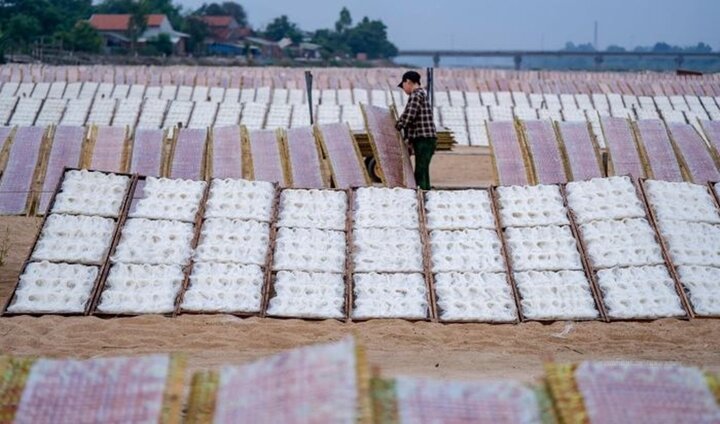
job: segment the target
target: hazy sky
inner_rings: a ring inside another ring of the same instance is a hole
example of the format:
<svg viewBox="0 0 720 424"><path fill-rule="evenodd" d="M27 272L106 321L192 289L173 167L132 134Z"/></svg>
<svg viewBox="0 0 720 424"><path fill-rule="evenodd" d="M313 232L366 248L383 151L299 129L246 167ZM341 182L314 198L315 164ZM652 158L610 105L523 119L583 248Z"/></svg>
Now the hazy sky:
<svg viewBox="0 0 720 424"><path fill-rule="evenodd" d="M355 22L364 16L383 20L388 27L389 37L399 48L500 49L555 49L563 47L566 41L592 42L594 20L599 23L599 46L603 49L611 44L631 47L663 41L684 46L703 41L720 51L720 1L715 0L446 0L246 0L238 2L245 7L250 23L256 28L264 26L276 16L286 14L304 30L333 27L341 8L347 6ZM193 9L210 0L174 0L187 9Z"/></svg>

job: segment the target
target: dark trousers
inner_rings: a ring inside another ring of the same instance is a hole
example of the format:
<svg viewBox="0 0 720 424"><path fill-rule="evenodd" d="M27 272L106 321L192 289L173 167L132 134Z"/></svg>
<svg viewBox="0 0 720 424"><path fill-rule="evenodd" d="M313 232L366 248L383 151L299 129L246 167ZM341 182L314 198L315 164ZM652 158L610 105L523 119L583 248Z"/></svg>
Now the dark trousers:
<svg viewBox="0 0 720 424"><path fill-rule="evenodd" d="M417 185L424 190L428 190L431 188L430 179L430 173L429 169L431 160L436 148L437 142L436 138L421 137L410 140L411 141L415 155L415 169L414 174Z"/></svg>

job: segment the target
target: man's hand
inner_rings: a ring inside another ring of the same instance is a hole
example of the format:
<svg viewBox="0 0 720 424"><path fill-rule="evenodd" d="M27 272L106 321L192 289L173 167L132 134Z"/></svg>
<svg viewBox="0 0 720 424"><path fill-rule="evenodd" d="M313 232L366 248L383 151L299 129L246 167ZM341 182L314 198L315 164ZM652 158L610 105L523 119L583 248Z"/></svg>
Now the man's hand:
<svg viewBox="0 0 720 424"><path fill-rule="evenodd" d="M412 143L408 142L405 143L405 144L407 148L408 153L411 157L414 153L414 151Z"/></svg>

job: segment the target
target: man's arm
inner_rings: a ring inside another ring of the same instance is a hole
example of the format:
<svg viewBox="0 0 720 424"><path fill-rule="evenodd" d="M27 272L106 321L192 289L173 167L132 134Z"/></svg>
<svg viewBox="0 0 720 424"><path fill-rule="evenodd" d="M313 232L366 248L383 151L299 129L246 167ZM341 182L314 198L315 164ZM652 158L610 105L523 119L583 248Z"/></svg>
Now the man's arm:
<svg viewBox="0 0 720 424"><path fill-rule="evenodd" d="M396 129L401 130L407 128L410 122L417 118L420 108L420 99L418 94L412 93L409 98L406 106L403 112L399 118L396 124Z"/></svg>

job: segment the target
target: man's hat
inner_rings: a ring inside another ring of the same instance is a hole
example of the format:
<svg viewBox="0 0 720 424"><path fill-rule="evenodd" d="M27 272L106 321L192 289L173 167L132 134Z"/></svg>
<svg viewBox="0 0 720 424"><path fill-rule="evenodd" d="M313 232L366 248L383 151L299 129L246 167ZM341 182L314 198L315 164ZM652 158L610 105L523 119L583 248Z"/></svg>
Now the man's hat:
<svg viewBox="0 0 720 424"><path fill-rule="evenodd" d="M409 71L404 73L401 81L398 85L399 88L402 88L402 84L407 80L409 80L413 82L414 83L419 84L420 82L421 76L418 72L414 71Z"/></svg>

